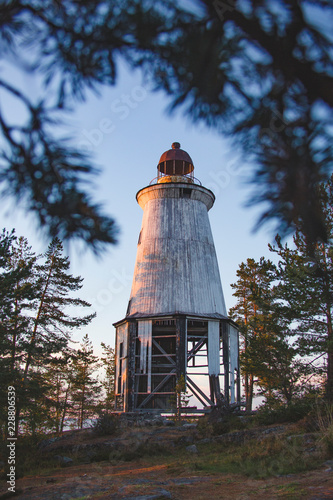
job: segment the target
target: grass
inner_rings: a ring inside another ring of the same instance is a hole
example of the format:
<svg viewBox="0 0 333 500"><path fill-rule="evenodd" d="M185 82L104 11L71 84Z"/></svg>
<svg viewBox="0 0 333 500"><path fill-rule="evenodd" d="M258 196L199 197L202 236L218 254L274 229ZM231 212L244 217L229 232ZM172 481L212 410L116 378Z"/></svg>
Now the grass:
<svg viewBox="0 0 333 500"><path fill-rule="evenodd" d="M279 498L294 500L301 500L306 495L307 491L308 490L300 488L300 483L296 482L292 482L284 485L277 486L277 493Z"/></svg>
<svg viewBox="0 0 333 500"><path fill-rule="evenodd" d="M178 474L186 471L190 472L197 471L209 474L213 473L238 474L257 479L262 479L279 475L294 474L313 469L322 464L322 457L317 455L313 456L305 454L301 443L298 439L289 441L280 438L270 437L262 441L252 440L241 445L237 444L212 444L198 445L199 455L189 455L182 447L166 454L156 447L154 451L152 445L141 446L135 450L112 451L107 457L104 453L94 459L94 462L99 460L116 465L120 463L143 459L155 465L160 464L167 464L169 474ZM60 466L51 458L34 456L33 461L31 453L27 453L23 462L20 459L20 476L27 475L47 475ZM72 457L75 463L80 463L76 459Z"/></svg>
<svg viewBox="0 0 333 500"><path fill-rule="evenodd" d="M15 460L16 458L15 469L16 479L29 475L46 475L56 468L60 468L60 465L51 457L46 456L37 449L36 440L28 436L20 436L16 442L15 453ZM5 470L3 474L3 479L6 479L6 473L8 472L7 459L6 440L0 444L1 454L5 463Z"/></svg>
<svg viewBox="0 0 333 500"><path fill-rule="evenodd" d="M316 409L316 418L317 422L321 435L321 441L323 448L327 454L327 458L333 458L333 405L328 403L322 403L319 407L319 404Z"/></svg>
<svg viewBox="0 0 333 500"><path fill-rule="evenodd" d="M271 437L261 441L253 440L240 445L231 444L227 445L206 445L198 446L199 454L195 457L188 458L184 453L178 460L170 461L169 468L169 473L177 473L185 469L209 473L239 474L257 479L262 479L281 475L294 474L315 468L322 463L322 457L314 456L305 454L301 443L296 440L288 441L280 438Z"/></svg>
<svg viewBox="0 0 333 500"><path fill-rule="evenodd" d="M91 461L101 463L106 462L116 465L122 462L145 460L154 464L165 464L171 474L187 471L199 471L203 473L234 473L258 479L262 479L274 476L293 474L313 469L322 464L323 459L327 458L327 451L323 446L313 453L304 452L306 447L302 439L287 439L287 435L268 436L264 439L247 441L240 443L214 443L214 436L217 433L243 429L245 425L240 419L230 418L225 429L225 423L216 423L212 425L202 418L198 427L199 439L209 435L213 441L206 444L196 444L200 453L191 456L185 449L185 445L170 447L151 439L139 443L135 440L128 442L127 446L111 450L105 449L95 450L94 456L91 457ZM61 468L52 456L48 457L27 439L21 437L17 444L17 455L19 464L17 478L26 475L43 475L51 473L55 468ZM321 411L321 428L322 442L329 443L329 452L333 451L333 412L331 408ZM53 454L64 454L73 459L75 465L83 462L79 455L61 451ZM294 424L292 434L303 434L301 424ZM253 428L253 420L246 423L247 428Z"/></svg>

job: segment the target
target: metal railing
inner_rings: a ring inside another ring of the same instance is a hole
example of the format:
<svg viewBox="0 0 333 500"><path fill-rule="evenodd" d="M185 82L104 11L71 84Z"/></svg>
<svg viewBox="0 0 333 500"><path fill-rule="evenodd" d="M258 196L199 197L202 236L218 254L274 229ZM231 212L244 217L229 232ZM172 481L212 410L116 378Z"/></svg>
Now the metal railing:
<svg viewBox="0 0 333 500"><path fill-rule="evenodd" d="M149 185L152 185L160 183L163 184L163 181L160 180L164 178L168 178L172 179L170 181L166 181L165 183L172 182L176 183L180 183L182 182L190 184L194 184L202 186L202 184L200 180L195 177L191 176L192 177L185 175L158 175L160 176L156 177L150 181Z"/></svg>

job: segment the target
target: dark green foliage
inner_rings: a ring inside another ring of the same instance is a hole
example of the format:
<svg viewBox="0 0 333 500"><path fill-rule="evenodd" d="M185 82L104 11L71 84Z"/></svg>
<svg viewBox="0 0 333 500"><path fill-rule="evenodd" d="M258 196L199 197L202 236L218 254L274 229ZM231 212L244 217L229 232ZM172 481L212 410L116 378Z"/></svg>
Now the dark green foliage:
<svg viewBox="0 0 333 500"><path fill-rule="evenodd" d="M63 352L53 356L52 357L44 373L44 379L47 384L47 403L49 415L49 428L53 430L57 435L61 434L64 428L67 416L71 412L72 406L70 398L72 387L72 350L67 348Z"/></svg>
<svg viewBox="0 0 333 500"><path fill-rule="evenodd" d="M50 235L59 237L63 240L70 238L81 239L97 252L106 244L116 242L117 229L114 221L103 213L100 206L94 202L83 183L98 173L89 156L72 146L68 140L58 138L51 129L60 124L61 113L67 112L75 99L83 100L87 89L95 88L102 83L114 83L115 76L114 55L124 42L125 26L114 14L115 5L106 6L105 2L89 2L83 5L71 0L61 1L36 1L32 3L6 2L0 6L1 28L1 58L19 61L18 65L26 71L41 75L44 83L40 88L40 97L35 101L15 83L0 78L0 89L5 95L15 99L24 110L26 121L7 120L6 107L0 116L0 126L3 142L0 156L1 168L2 193L17 196L25 207L37 214L40 224L47 227Z"/></svg>
<svg viewBox="0 0 333 500"><path fill-rule="evenodd" d="M241 418L231 414L225 416L222 418L212 422L212 435L220 435L228 433L234 431L242 430L246 428L246 424L242 420Z"/></svg>
<svg viewBox="0 0 333 500"><path fill-rule="evenodd" d="M267 425L292 422L297 422L303 419L314 411L315 403L315 394L311 394L311 393L299 398L295 398L291 401L287 403L283 403L280 401L273 400L267 402L257 410L254 420L256 422L260 425Z"/></svg>
<svg viewBox="0 0 333 500"><path fill-rule="evenodd" d="M113 450L109 454L109 462L117 464L121 461L127 461L139 460L140 458L144 458L161 456L165 457L171 453L170 448L167 446L157 442L152 439L141 443L132 443L125 447Z"/></svg>
<svg viewBox="0 0 333 500"><path fill-rule="evenodd" d="M333 321L332 317L333 299L333 249L332 245L333 225L332 209L333 205L333 176L329 181L318 186L316 191L319 205L323 214L326 233L330 238L328 242L312 243L299 227L293 239L293 245L282 244L280 235L276 236L276 245L268 247L279 259L276 265L262 258L256 263L252 258L241 264L237 272L238 280L233 286L238 303L230 311L231 316L239 323L242 341L241 365L245 381L245 392L248 403L255 378L261 393L271 400L288 403L308 390L311 384L315 386L325 382L325 399L333 402Z"/></svg>
<svg viewBox="0 0 333 500"><path fill-rule="evenodd" d="M115 434L119 426L119 422L117 417L116 416L109 413L101 413L95 423L93 427L94 432L98 435L111 435Z"/></svg>
<svg viewBox="0 0 333 500"><path fill-rule="evenodd" d="M0 240L0 293L2 302L0 328L0 372L1 426L5 424L7 386L11 385L15 387L16 401L16 432L22 420L25 430L33 434L49 428L60 429L63 412L61 408L59 366L70 354L69 342L72 329L89 324L95 315L77 316L68 313L68 307L87 308L91 305L71 295L82 288L82 279L69 274L70 260L62 255L63 250L61 242L56 239L52 241L45 255L37 257L31 250L26 240L4 231Z"/></svg>
<svg viewBox="0 0 333 500"><path fill-rule="evenodd" d="M104 391L105 395L104 400L101 404L104 411L111 411L114 409L115 391L115 353L114 348L102 342L101 345L103 349L103 355L101 358L101 363L105 370L104 374L104 378L102 380L102 384Z"/></svg>
<svg viewBox="0 0 333 500"><path fill-rule="evenodd" d="M224 133L233 137L234 141L256 165L253 180L255 184L254 203L266 202L261 221L274 217L279 219L279 230L282 234L299 223L311 240L327 236L315 190L316 184L327 178L332 160L332 95L330 91L332 84L332 46L327 27L326 33L321 21L331 8L326 1L316 1L318 21L310 14L314 9L314 2L281 0L260 2L214 1L204 0L192 3L187 12L179 12L179 7L166 2L159 2L155 8L168 5L163 36L152 38L152 51L139 52L134 58L137 65L143 65L154 88L163 88L171 96L173 109L181 105L194 121L202 121ZM142 7L153 13L153 2L141 2Z"/></svg>
<svg viewBox="0 0 333 500"><path fill-rule="evenodd" d="M83 338L79 349L73 352L72 356L71 373L71 381L72 385L70 394L72 415L77 418L77 427L82 429L87 418L95 416L99 405L99 398L101 391L101 386L95 374L96 370L100 367L100 363L98 357L93 355L93 347L87 333Z"/></svg>
<svg viewBox="0 0 333 500"><path fill-rule="evenodd" d="M239 474L257 479L263 479L280 475L292 474L314 469L322 464L323 458L315 454L304 453L304 445L300 442L287 440L285 435L273 436L260 440L257 439L239 443L219 444L215 444L203 448L203 453L199 454L195 461L194 468L197 471L202 471L210 473ZM289 498L303 498L294 495Z"/></svg>
<svg viewBox="0 0 333 500"><path fill-rule="evenodd" d="M280 313L293 325L294 335L298 337L295 346L300 356L311 356L312 365L319 374L324 374L326 381L326 398L333 401L333 322L332 318L333 298L333 248L332 244L333 226L332 208L333 204L333 176L328 182L319 186L317 190L317 197L325 217L324 221L327 233L330 238L327 243L321 242L311 246L311 251L309 251L309 242L306 236L301 230L295 234L293 248L282 244L278 237L276 241L276 246L271 248L279 257L278 275L277 276L280 281L277 292L281 302Z"/></svg>
<svg viewBox="0 0 333 500"><path fill-rule="evenodd" d="M24 107L27 119L23 124L8 120L5 112L0 114L0 127L4 144L0 156L3 191L25 200L25 205L37 214L41 224L47 226L52 236L80 238L97 251L106 243L114 243L116 233L114 221L103 214L82 184L94 170L91 159L65 141L57 139L50 131L70 104L85 97L87 89L97 90L102 84L113 85L116 81L118 61L122 58L132 67L141 69L154 90L163 89L170 97L172 109L180 106L195 121L201 121L232 137L235 143L256 165L253 177L255 183L254 202L266 202L261 221L274 217L278 219L280 232L292 231L297 223L311 241L327 236L315 190L316 185L327 177L332 161L332 44L327 21L332 13L331 4L325 0L281 0L269 1L203 0L186 2L186 8L168 0L78 1L37 0L33 2L7 1L0 6L1 58L15 61L44 80L36 103L13 82L0 78L0 90Z"/></svg>
<svg viewBox="0 0 333 500"><path fill-rule="evenodd" d="M262 257L258 263L253 259L247 259L247 263L242 263L237 271L238 281L231 286L235 290L234 294L237 298L237 304L230 310L229 315L239 324L241 336L241 350L240 361L244 384L247 410L251 410L255 383L259 386L260 393L270 397L274 396L285 401L290 401L302 388L299 381L311 372L311 367L307 368L297 360L297 351L290 340L294 337L294 333L290 327L290 322L281 312L280 297L277 292L278 279L276 266L270 261Z"/></svg>
<svg viewBox="0 0 333 500"><path fill-rule="evenodd" d="M189 396L186 394L187 392L185 377L182 373L177 379L175 387L174 394L170 398L170 406L174 409L175 413L175 417L179 422L181 419L181 412L182 408L186 408L189 403Z"/></svg>
<svg viewBox="0 0 333 500"><path fill-rule="evenodd" d="M16 381L22 377L22 365L26 351L28 333L31 323L31 317L30 312L35 304L37 289L35 282L34 268L36 263L36 257L32 252L25 238L17 238L14 231L10 233L3 229L0 240L0 355L0 427L6 420L7 396L7 388L10 384L15 387L16 395L20 394Z"/></svg>

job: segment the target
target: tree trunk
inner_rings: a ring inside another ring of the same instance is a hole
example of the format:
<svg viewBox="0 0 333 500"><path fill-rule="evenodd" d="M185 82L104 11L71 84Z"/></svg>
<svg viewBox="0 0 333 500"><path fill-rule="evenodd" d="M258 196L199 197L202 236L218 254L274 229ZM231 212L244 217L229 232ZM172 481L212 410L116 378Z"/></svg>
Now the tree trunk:
<svg viewBox="0 0 333 500"><path fill-rule="evenodd" d="M253 374L246 373L245 376L245 386L246 406L246 410L248 411L252 411L253 393L253 389L254 381Z"/></svg>
<svg viewBox="0 0 333 500"><path fill-rule="evenodd" d="M60 433L64 432L63 431L64 423L67 407L68 400L68 396L70 389L71 384L69 383L66 390L64 404L62 416L60 426Z"/></svg>
<svg viewBox="0 0 333 500"><path fill-rule="evenodd" d="M15 321L13 329L12 347L11 358L11 372L13 375L15 367L16 349L17 334L18 320L18 301L16 296L15 301ZM16 289L18 289L18 285L17 284Z"/></svg>
<svg viewBox="0 0 333 500"><path fill-rule="evenodd" d="M327 375L325 391L325 396L327 401L331 403L333 402L333 341L332 320L331 316L330 311L327 315L328 338L327 347Z"/></svg>
<svg viewBox="0 0 333 500"><path fill-rule="evenodd" d="M83 427L84 414L85 406L85 382L82 389L82 397L81 402L80 417L79 428L82 429Z"/></svg>
<svg viewBox="0 0 333 500"><path fill-rule="evenodd" d="M326 310L327 334L327 375L325 391L325 397L328 402L333 402L333 330L332 326L331 303L331 297L330 290L331 292L330 279L331 277L328 269L326 253L325 249L325 245L322 246L322 251L324 262L324 278Z"/></svg>

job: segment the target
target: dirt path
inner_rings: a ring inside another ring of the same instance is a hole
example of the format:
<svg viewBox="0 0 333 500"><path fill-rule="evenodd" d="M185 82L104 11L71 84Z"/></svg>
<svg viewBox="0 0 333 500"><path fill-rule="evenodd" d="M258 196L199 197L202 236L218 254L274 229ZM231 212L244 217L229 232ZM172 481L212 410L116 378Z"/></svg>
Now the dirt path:
<svg viewBox="0 0 333 500"><path fill-rule="evenodd" d="M84 499L102 499L155 500L160 499L189 500L213 500L222 499L243 500L247 499L266 500L280 499L303 500L322 500L333 499L333 471L325 467L318 470L305 473L262 480L256 480L233 474L222 474L206 475L191 473L176 473L166 465L162 464L153 465L142 460L134 462L113 466L106 462L75 466L56 470L44 475L27 477L17 480L16 487L18 494L16 498L24 500L68 500L77 498ZM0 492L0 497L6 490L3 485Z"/></svg>

